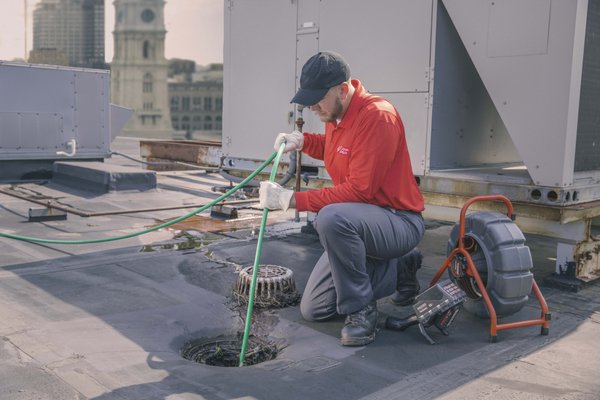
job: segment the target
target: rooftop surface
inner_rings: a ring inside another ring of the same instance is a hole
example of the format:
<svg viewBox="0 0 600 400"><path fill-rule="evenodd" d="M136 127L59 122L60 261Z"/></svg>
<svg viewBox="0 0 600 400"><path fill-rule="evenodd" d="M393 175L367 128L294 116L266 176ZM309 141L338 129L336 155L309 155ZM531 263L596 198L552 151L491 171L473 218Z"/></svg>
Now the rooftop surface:
<svg viewBox="0 0 600 400"><path fill-rule="evenodd" d="M0 399L260 399L600 399L600 363L597 340L600 335L600 284L590 285L575 294L544 286L544 278L554 272L555 240L543 237L526 235L534 262L534 273L552 313L549 335L541 336L539 326L500 331L497 343L489 343L489 322L461 310L446 337L431 329L436 345L430 345L414 326L403 332L380 329L374 343L364 347L342 347L337 339L344 319L318 323L303 321L297 305L280 308L254 309L253 333L278 348L276 359L241 368L212 366L189 361L180 356L183 345L193 339L236 336L243 330L246 308L231 295L241 268L253 265L262 210L242 208L238 220L217 221L206 212L168 228L123 240L81 245L34 244L0 237ZM3 232L45 238L74 240L104 238L137 232L185 214L217 197L211 188L230 185L220 175L198 171L158 172L158 189L94 194L46 182L22 183L13 188L23 194L56 201L74 208L93 212L182 206L189 208L87 217L69 214L66 220L27 223L29 208L40 206L0 193L0 217ZM322 249L317 236L303 232L306 221L293 222L294 213L271 212L260 262L292 269L297 287L301 291ZM427 219L427 231L420 246L425 262L418 275L424 288L446 258L446 244L453 225ZM378 301L382 316L410 316L412 308L394 306L387 298ZM119 137L112 146L121 153L139 157L138 140ZM506 320L536 319L541 311L533 295L526 307ZM106 163L141 167L132 160L115 157Z"/></svg>

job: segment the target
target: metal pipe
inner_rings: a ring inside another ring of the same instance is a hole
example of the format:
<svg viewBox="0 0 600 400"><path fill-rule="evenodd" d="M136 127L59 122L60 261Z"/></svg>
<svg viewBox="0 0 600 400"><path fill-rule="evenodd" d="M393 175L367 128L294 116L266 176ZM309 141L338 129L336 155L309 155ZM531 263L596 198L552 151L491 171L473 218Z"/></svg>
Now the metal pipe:
<svg viewBox="0 0 600 400"><path fill-rule="evenodd" d="M67 147L69 148L69 152L61 151L56 151L56 155L60 155L69 157L73 157L76 153L77 149L76 139L72 139L68 142L67 143Z"/></svg>
<svg viewBox="0 0 600 400"><path fill-rule="evenodd" d="M301 188L301 179L302 181L301 172L301 167L302 151L297 149L296 154L295 181L295 191L299 192ZM304 120L303 119L303 112L304 106L298 105L297 109L298 115L296 122L297 127L299 132L302 133L303 131ZM296 207L295 212L295 217L294 219L296 222L300 221L299 210Z"/></svg>

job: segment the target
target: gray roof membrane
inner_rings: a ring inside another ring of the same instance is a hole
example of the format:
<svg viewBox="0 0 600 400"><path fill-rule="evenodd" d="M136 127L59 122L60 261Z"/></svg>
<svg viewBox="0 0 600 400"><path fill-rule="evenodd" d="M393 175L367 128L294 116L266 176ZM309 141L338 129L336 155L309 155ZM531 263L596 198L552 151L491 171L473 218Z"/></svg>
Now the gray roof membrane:
<svg viewBox="0 0 600 400"><path fill-rule="evenodd" d="M594 283L575 293L546 287L543 279L554 272L555 243L552 239L528 235L526 240L534 260L534 273L552 312L549 335L541 336L539 326L499 331L497 343L489 343L489 322L461 310L446 337L432 327L428 331L437 343L431 346L414 326L402 332L379 329L375 342L364 347L343 347L338 343L343 318L325 322L304 322L296 305L280 308L254 308L252 333L278 347L276 359L241 368L212 366L183 359L179 350L191 339L237 336L242 332L247 309L231 295L240 269L254 263L261 210L244 208L240 216L246 225L223 222L209 234L200 227L185 229L197 241L188 247L179 227L120 241L78 246L29 243L0 238L0 338L0 400L51 399L299 399L597 399L600 391L597 339L599 333L600 287ZM74 239L105 237L141 230L190 211L189 209L86 218L69 215L66 221L25 223L28 202L0 194L1 231L32 236ZM28 186L72 206L93 210L121 209L197 203L217 197L209 188L223 180L217 174L157 173L157 188L149 191L83 195L47 185ZM301 231L306 222L292 222L293 213L271 213L262 249L261 264L279 265L293 270L296 285L301 292L322 249L317 237ZM446 245L452 225L428 220L426 235L419 246L424 255L424 265L417 275L425 288L446 257ZM378 302L382 322L386 315L405 317L412 313L411 307L397 307L387 298ZM533 295L524 308L501 322L537 318L541 312Z"/></svg>

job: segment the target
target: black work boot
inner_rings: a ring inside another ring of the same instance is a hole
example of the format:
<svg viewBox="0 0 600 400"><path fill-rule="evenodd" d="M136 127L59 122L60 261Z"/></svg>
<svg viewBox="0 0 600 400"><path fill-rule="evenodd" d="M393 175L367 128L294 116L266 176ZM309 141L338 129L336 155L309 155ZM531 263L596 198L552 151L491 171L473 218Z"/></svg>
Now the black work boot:
<svg viewBox="0 0 600 400"><path fill-rule="evenodd" d="M420 289L420 285L416 275L418 270L421 266L422 260L422 255L419 250L416 248L411 251L399 259L397 270L397 286L396 291L392 297L392 302L398 305L403 306L413 305L415 298L419 293Z"/></svg>
<svg viewBox="0 0 600 400"><path fill-rule="evenodd" d="M378 320L378 313L375 301L372 301L360 310L346 316L345 324L341 332L341 344L345 346L362 346L372 342L375 338L376 328Z"/></svg>

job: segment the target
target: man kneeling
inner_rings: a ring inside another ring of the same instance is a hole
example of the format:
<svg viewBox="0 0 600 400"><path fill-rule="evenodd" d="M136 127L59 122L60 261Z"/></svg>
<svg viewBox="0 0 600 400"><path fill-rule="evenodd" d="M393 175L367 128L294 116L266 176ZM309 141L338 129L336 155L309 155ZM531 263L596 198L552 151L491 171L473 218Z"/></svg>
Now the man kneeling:
<svg viewBox="0 0 600 400"><path fill-rule="evenodd" d="M366 345L374 340L378 317L376 300L394 293L393 302L402 305L410 305L420 290L416 274L421 262L421 256L416 247L424 235L425 229L421 212L424 208L424 202L413 174L402 121L399 114L387 100L369 93L357 79L351 79L349 65L339 53L323 51L310 58L303 67L298 91L291 102L309 107L325 124L325 134L292 132L279 134L274 142L276 151L285 142L285 152L296 150L301 151L316 159L323 160L334 187L295 192L272 182L262 181L259 194L261 207L272 209L296 208L301 211L318 212L313 225L325 250L315 266L308 280L301 302L301 313L306 320L322 321L340 315L347 315L341 334L341 344L351 346Z"/></svg>

